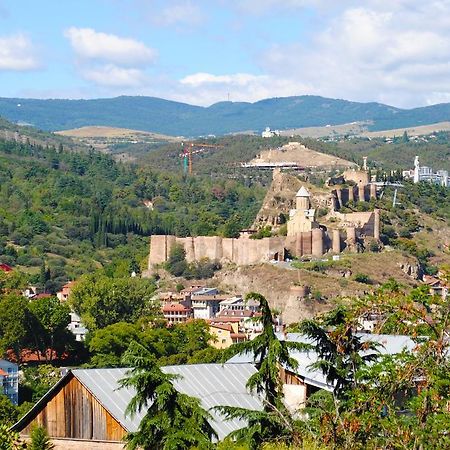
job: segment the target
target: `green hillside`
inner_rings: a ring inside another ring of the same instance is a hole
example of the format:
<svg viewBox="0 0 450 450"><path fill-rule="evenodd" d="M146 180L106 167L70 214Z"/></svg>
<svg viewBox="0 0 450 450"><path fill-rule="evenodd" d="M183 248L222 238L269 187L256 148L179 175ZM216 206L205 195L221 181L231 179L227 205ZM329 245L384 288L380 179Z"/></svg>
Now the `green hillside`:
<svg viewBox="0 0 450 450"><path fill-rule="evenodd" d="M248 187L231 180L212 180L200 177L185 178L179 175L147 168L137 168L115 162L111 157L92 151L82 153L70 151L63 147L24 144L0 139L0 262L21 267L38 278L43 265L50 268L50 276L46 287L53 292L68 280L115 261L129 264L130 269L138 270L141 262L145 265L145 259L148 253L148 235L174 233L182 236L200 234L204 235L221 233L225 235L235 228L249 226L258 210L264 193L259 185L249 182ZM144 206L143 200L152 200L152 209Z"/></svg>
<svg viewBox="0 0 450 450"><path fill-rule="evenodd" d="M195 136L213 134L218 135L249 130L261 131L266 126L281 129L315 126L335 125L359 121L369 122L369 130L389 129L440 122L450 118L450 103L406 110L377 103L361 103L315 96L303 96L265 99L254 103L236 102L222 102L206 107L202 107L151 97L136 97L122 96L108 99L76 100L54 99L50 100L7 98L0 98L0 115L14 122L30 124L45 130L61 130L93 125L120 127L156 132L171 135Z"/></svg>

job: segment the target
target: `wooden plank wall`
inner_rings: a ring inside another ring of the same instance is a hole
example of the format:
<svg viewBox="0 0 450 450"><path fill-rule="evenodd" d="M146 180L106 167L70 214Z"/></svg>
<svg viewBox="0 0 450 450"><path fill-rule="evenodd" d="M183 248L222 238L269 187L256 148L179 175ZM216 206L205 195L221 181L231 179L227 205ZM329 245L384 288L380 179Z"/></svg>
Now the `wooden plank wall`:
<svg viewBox="0 0 450 450"><path fill-rule="evenodd" d="M83 439L88 440L121 441L125 435L126 431L74 376L66 383L37 415L21 432L23 435L30 435L32 428L37 425L46 428L50 437L61 438Z"/></svg>

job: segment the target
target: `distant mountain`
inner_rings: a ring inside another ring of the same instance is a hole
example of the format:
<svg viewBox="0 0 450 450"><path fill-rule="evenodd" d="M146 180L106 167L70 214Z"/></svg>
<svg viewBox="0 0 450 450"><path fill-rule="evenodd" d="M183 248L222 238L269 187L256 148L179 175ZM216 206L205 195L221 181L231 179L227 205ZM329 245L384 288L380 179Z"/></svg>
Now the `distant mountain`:
<svg viewBox="0 0 450 450"><path fill-rule="evenodd" d="M117 98L84 100L0 98L0 115L14 122L30 124L42 129L52 131L78 128L84 126L97 125L135 129L173 135L195 136L211 134L220 135L247 130L262 131L267 125L274 129L287 129L305 127L343 124L358 121L369 122L368 129L373 131L421 125L450 120L450 103L406 110L378 103L361 103L315 96L303 96L265 99L254 103L236 102L222 102L206 107L197 106L151 97L131 96L122 96Z"/></svg>

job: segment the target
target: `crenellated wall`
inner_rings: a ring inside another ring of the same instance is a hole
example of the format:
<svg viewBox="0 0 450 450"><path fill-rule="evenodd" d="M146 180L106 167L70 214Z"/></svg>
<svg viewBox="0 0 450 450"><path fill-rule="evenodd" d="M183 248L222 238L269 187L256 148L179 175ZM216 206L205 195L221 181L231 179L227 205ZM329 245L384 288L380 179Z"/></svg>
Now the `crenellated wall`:
<svg viewBox="0 0 450 450"><path fill-rule="evenodd" d="M245 237L236 239L232 238L224 238L217 236L206 236L179 238L173 236L151 235L149 262L149 269L151 269L156 265L163 263L167 261L172 247L175 243L181 244L184 248L186 252L186 258L188 262L198 261L205 258L215 261L234 263L238 265L246 265L257 264L263 262L267 262L274 259L283 260L285 251L285 237L274 237L257 240Z"/></svg>
<svg viewBox="0 0 450 450"><path fill-rule="evenodd" d="M223 238L219 236L206 236L179 238L174 236L158 235L151 236L150 242L149 269L167 261L172 247L176 243L181 244L186 252L186 258L188 262L198 261L205 258L224 263L233 263L237 265L251 265L276 260L284 260L287 254L297 257L308 255L319 257L328 252L338 253L344 250L349 251L357 251L356 242L363 237L372 237L379 240L380 226L380 219L379 210L372 212L360 212L345 214L334 212L334 216L340 220L339 229L325 230L321 228L315 228L308 232L301 232L293 236L282 236L259 239L251 239L247 236L236 238Z"/></svg>

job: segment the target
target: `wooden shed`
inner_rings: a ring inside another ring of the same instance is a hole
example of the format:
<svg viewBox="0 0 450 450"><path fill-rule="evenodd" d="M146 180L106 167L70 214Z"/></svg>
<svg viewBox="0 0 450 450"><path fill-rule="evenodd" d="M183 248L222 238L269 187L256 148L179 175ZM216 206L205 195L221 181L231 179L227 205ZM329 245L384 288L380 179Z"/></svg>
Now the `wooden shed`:
<svg viewBox="0 0 450 450"><path fill-rule="evenodd" d="M108 406L93 390L89 383L83 383L82 377L77 377L77 372L82 372L74 370L63 377L23 418L12 428L20 432L22 436L29 436L34 426L41 426L46 429L50 437L55 438L89 441L122 442L127 432L131 431L123 419L123 414L115 417Z"/></svg>
<svg viewBox="0 0 450 450"><path fill-rule="evenodd" d="M132 418L124 412L135 394L134 389L120 387L120 380L126 377L128 369L122 368L109 368L107 369L77 369L70 371L24 416L11 428L20 433L22 437L29 437L33 426L41 426L46 429L57 449L72 450L79 449L100 450L118 449L123 447L126 433L137 431L146 411L137 412ZM209 410L215 406L222 405L245 407L252 409L261 409L262 405L259 399L247 391L246 384L250 376L257 372L253 364L195 364L197 365L169 366L161 368L164 372L179 375L174 384L179 391L200 399L204 408ZM227 421L220 413L211 411L212 419L211 424L221 440L231 432L243 427L245 423L236 419Z"/></svg>

